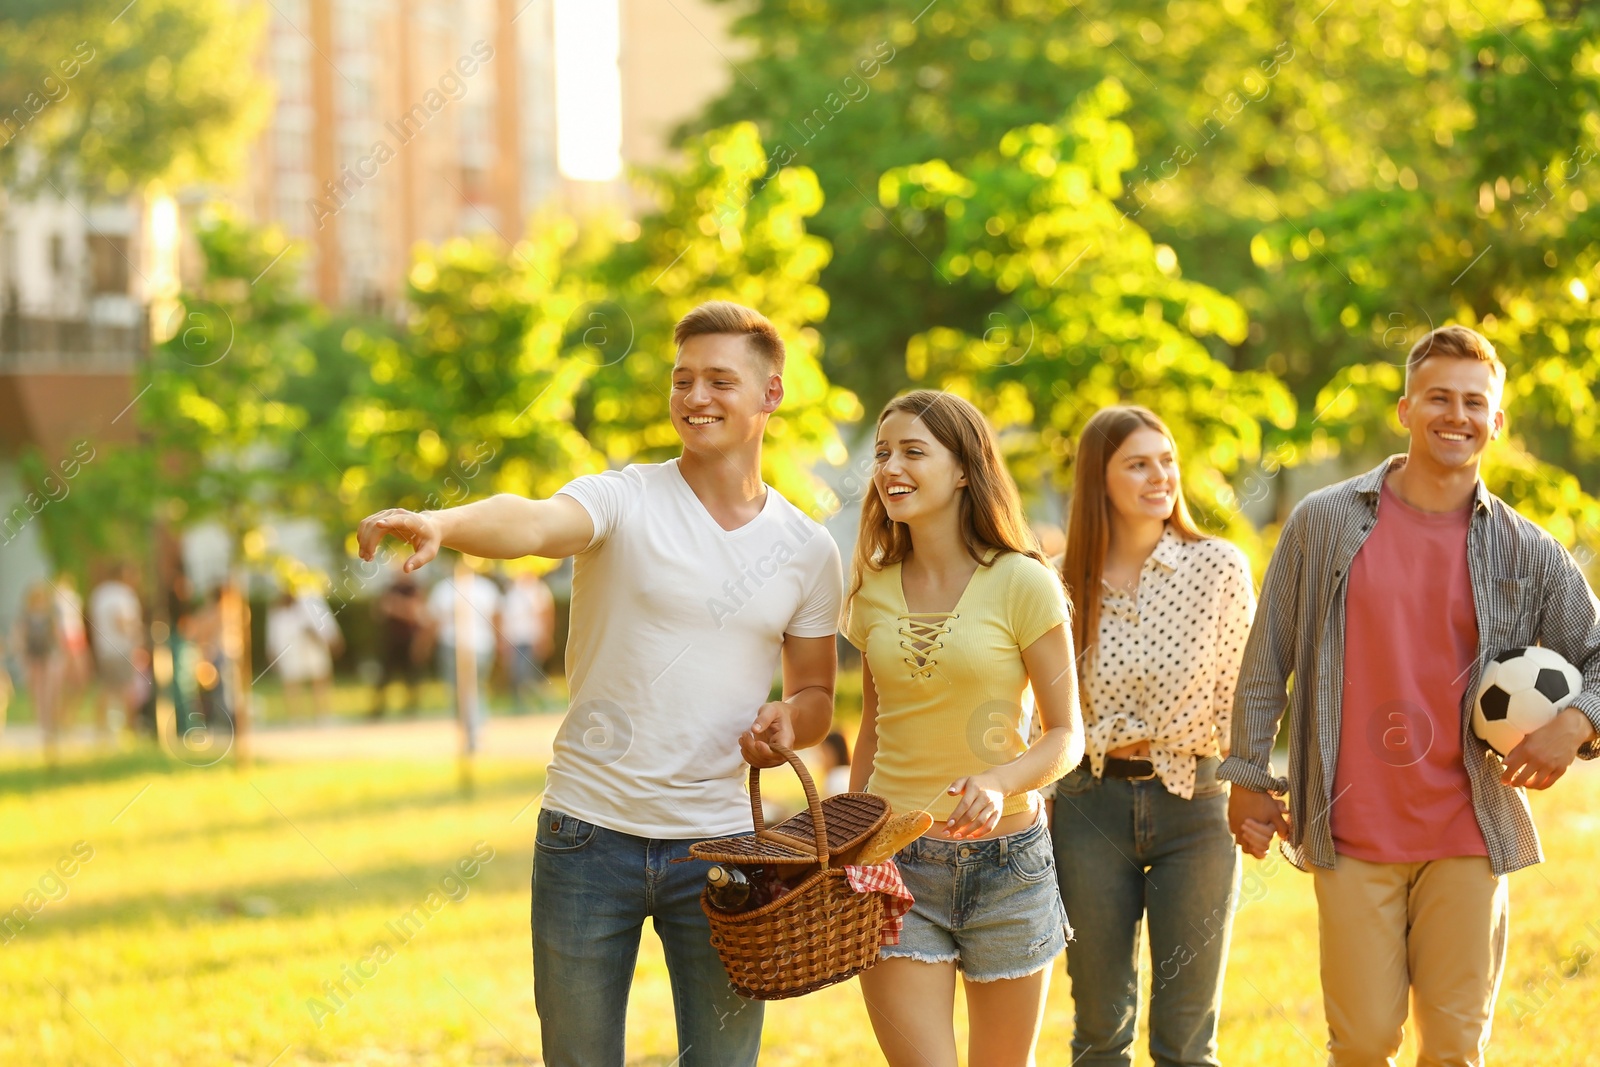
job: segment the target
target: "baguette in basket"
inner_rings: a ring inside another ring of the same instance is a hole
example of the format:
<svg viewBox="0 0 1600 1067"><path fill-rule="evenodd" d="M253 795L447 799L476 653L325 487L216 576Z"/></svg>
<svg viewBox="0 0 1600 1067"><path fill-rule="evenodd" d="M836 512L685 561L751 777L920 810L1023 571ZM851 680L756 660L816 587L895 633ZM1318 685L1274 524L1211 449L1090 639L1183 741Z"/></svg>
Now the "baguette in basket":
<svg viewBox="0 0 1600 1067"><path fill-rule="evenodd" d="M857 865L868 866L884 862L931 828L933 821L931 814L924 810L916 810L892 816L864 845L854 861Z"/></svg>

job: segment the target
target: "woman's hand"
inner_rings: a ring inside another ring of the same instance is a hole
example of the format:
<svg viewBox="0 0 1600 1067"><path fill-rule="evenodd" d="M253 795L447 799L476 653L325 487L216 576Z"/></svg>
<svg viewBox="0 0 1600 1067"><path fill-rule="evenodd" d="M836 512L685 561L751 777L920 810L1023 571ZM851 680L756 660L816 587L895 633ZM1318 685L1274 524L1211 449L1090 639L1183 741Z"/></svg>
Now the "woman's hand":
<svg viewBox="0 0 1600 1067"><path fill-rule="evenodd" d="M946 823L945 834L950 840L984 836L996 829L1002 817L1005 793L986 773L956 779L947 790L948 795L958 795L962 797Z"/></svg>

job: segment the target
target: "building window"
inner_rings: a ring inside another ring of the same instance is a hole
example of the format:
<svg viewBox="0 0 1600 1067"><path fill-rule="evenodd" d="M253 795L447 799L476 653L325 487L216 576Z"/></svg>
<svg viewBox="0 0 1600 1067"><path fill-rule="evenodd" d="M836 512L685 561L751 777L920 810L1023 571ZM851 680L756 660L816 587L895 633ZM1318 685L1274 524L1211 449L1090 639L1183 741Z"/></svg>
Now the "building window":
<svg viewBox="0 0 1600 1067"><path fill-rule="evenodd" d="M96 295L128 293L130 285L127 236L92 234L88 239L88 246L92 283L92 292Z"/></svg>
<svg viewBox="0 0 1600 1067"><path fill-rule="evenodd" d="M64 243L62 236L58 233L50 235L49 242L49 259L52 272L57 275L63 274L66 269Z"/></svg>

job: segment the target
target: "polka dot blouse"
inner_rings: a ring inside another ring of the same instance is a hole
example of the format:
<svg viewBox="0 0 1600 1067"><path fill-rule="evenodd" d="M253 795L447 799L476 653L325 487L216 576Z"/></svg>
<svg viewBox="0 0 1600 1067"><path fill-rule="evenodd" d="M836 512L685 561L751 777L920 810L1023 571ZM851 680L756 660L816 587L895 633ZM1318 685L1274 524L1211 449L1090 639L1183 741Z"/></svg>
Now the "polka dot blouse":
<svg viewBox="0 0 1600 1067"><path fill-rule="evenodd" d="M1102 775L1106 751L1148 739L1156 772L1169 792L1188 799L1193 796L1196 760L1227 750L1231 705L1255 603L1249 564L1238 548L1221 538L1187 542L1168 527L1141 569L1137 590L1131 594L1103 583L1097 643L1085 662L1084 711L1092 773Z"/></svg>

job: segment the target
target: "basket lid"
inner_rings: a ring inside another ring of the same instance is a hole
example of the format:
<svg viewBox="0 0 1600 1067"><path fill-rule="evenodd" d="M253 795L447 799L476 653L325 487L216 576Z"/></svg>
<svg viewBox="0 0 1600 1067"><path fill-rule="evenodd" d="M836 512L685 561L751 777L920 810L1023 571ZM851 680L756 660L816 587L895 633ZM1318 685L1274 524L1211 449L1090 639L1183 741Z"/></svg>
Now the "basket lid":
<svg viewBox="0 0 1600 1067"><path fill-rule="evenodd" d="M753 833L701 841L690 846L691 858L724 863L762 865L779 864L798 865L817 864L826 871L831 858L862 843L889 818L889 803L882 797L864 792L843 793L821 800L802 760L792 750L774 743L771 747L787 761L802 782L809 808L769 830L765 824L760 797L760 769L752 764L749 775Z"/></svg>
<svg viewBox="0 0 1600 1067"><path fill-rule="evenodd" d="M690 855L697 859L737 864L800 865L817 863L813 814L807 809L771 828L747 834L702 841L691 846ZM887 800L874 794L861 792L834 795L821 801L828 852L834 857L862 843L882 826L891 813Z"/></svg>

